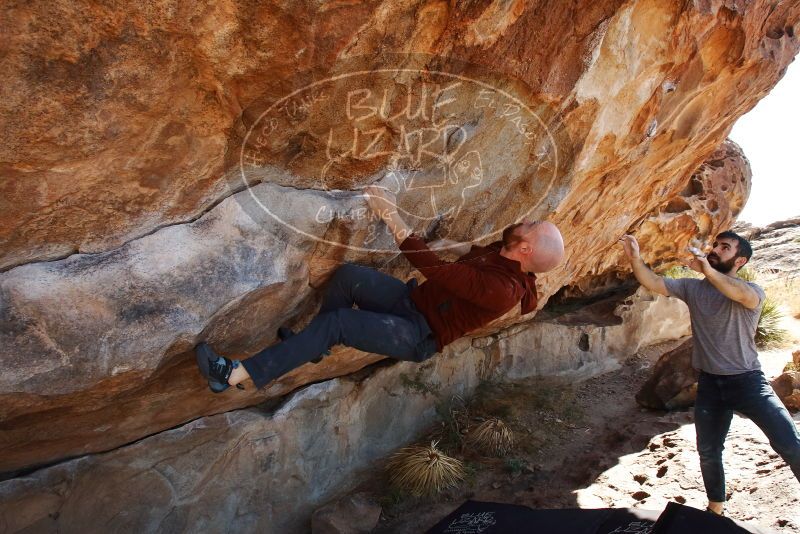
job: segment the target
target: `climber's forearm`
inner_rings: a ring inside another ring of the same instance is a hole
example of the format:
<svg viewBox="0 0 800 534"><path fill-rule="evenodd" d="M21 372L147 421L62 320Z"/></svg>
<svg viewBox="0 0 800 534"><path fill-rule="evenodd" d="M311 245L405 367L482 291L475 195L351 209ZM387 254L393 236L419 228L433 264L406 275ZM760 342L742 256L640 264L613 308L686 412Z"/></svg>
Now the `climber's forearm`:
<svg viewBox="0 0 800 534"><path fill-rule="evenodd" d="M640 284L644 286L651 291L666 296L670 296L663 278L659 276L649 269L642 259L638 256L630 260L631 265L634 275Z"/></svg>
<svg viewBox="0 0 800 534"><path fill-rule="evenodd" d="M396 210L387 210L379 213L379 215L389 229L398 245L404 241L412 232L411 228L409 226L402 218Z"/></svg>
<svg viewBox="0 0 800 534"><path fill-rule="evenodd" d="M463 243L444 238L428 243L429 249L436 251L448 251L460 256L468 253L471 249L472 245L468 243Z"/></svg>
<svg viewBox="0 0 800 534"><path fill-rule="evenodd" d="M397 210L397 203L394 195L383 188L375 186L369 186L365 189L366 199L368 204L373 213L379 217L387 226L398 244L402 243L411 233L411 229L402 218Z"/></svg>

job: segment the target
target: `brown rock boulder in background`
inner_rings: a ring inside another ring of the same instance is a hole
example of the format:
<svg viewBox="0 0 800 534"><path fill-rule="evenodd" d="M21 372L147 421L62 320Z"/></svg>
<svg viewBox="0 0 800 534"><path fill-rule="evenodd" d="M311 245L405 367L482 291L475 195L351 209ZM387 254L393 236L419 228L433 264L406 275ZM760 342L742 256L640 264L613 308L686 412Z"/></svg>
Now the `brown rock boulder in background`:
<svg viewBox="0 0 800 534"><path fill-rule="evenodd" d="M692 366L691 361L692 348L693 344L690 337L685 343L673 350L662 355L655 364L651 376L636 395L636 400L641 406L653 409L681 409L693 406L696 398L698 373ZM793 412L800 410L800 371L787 371L770 382L776 394L788 409Z"/></svg>
<svg viewBox="0 0 800 534"><path fill-rule="evenodd" d="M692 357L693 341L690 337L683 344L661 356L654 366L650 377L635 396L637 403L646 408L667 410L687 408L693 405L696 395L698 373L692 366Z"/></svg>
<svg viewBox="0 0 800 534"><path fill-rule="evenodd" d="M786 371L772 381L771 384L777 395L789 411L795 412L800 410L800 371Z"/></svg>

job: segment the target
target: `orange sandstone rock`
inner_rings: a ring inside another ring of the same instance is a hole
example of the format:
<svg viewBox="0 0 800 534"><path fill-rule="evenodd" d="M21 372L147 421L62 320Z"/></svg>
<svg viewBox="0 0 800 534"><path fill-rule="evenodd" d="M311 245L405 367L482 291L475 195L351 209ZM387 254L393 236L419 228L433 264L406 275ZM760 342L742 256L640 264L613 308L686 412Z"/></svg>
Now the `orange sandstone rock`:
<svg viewBox="0 0 800 534"><path fill-rule="evenodd" d="M729 224L744 205L749 189L750 172L741 151L724 140L733 123L776 84L800 46L796 37L800 8L796 3L705 1L686 4L641 0L635 2L531 3L360 2L294 6L240 2L204 5L188 2L105 5L70 2L7 4L2 7L4 82L0 90L0 286L0 344L4 371L0 380L0 471L9 471L92 451L106 450L197 417L259 402L302 385L357 370L378 357L341 350L319 365L303 367L268 390L223 398L211 397L192 367L191 347L203 338L228 355L248 355L274 340L277 325L309 318L321 284L341 261L358 261L406 277L409 268L389 252L393 243L365 218L358 190L371 182L404 188L400 207L413 211L415 230L461 240L487 240L524 214L556 223L564 233L568 255L563 267L540 278L541 305L554 295L592 295L629 277L617 240L626 231L639 236L646 260L655 266L676 261L690 238L706 239ZM352 97L369 88L386 95L386 106ZM424 101L428 114L413 114L408 103ZM279 213L266 214L264 200L272 201ZM357 67L373 76L366 81L353 75ZM442 93L446 79L464 82Z"/></svg>

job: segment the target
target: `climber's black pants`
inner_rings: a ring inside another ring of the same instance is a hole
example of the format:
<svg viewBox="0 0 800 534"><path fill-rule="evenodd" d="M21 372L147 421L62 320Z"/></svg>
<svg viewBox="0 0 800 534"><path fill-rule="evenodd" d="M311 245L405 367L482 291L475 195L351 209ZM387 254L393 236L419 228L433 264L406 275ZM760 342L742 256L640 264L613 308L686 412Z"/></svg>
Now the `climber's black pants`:
<svg viewBox="0 0 800 534"><path fill-rule="evenodd" d="M417 283L413 279L407 284L395 278L370 268L345 263L337 269L328 286L319 313L306 328L293 336L256 354L242 363L257 387L261 387L301 365L318 358L334 345L339 344L401 360L418 361L426 360L436 353L436 343L432 332L424 316L417 310L410 297L411 290Z"/></svg>

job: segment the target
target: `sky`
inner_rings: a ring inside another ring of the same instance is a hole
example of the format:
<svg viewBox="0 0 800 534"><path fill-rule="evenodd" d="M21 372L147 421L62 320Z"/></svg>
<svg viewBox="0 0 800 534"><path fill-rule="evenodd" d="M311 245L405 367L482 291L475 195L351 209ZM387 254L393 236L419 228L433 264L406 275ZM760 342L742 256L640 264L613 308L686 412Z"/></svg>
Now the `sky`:
<svg viewBox="0 0 800 534"><path fill-rule="evenodd" d="M752 188L750 196L738 220L761 226L800 215L800 118L800 60L795 59L784 76L767 96L762 99L755 107L736 122L729 137L742 147L744 153L750 162L752 170Z"/></svg>

